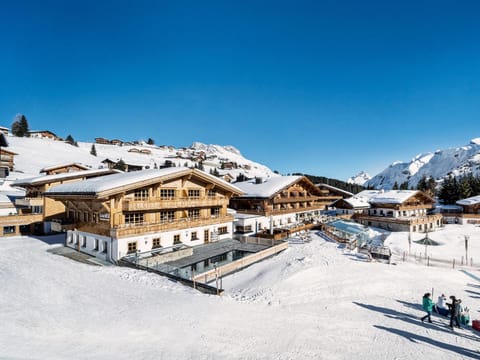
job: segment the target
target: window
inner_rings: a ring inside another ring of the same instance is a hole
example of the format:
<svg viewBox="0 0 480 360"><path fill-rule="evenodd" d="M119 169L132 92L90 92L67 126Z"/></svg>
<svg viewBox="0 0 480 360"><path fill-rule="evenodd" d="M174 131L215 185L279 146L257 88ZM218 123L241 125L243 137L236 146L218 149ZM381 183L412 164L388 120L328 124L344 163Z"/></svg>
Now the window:
<svg viewBox="0 0 480 360"><path fill-rule="evenodd" d="M77 245L79 242L79 236L81 235L77 234L76 233L75 238L74 244Z"/></svg>
<svg viewBox="0 0 480 360"><path fill-rule="evenodd" d="M211 217L219 217L220 215L220 207L214 207L216 208L211 208Z"/></svg>
<svg viewBox="0 0 480 360"><path fill-rule="evenodd" d="M228 229L227 226L222 226L224 227L219 227L218 230L218 234L226 234L228 233Z"/></svg>
<svg viewBox="0 0 480 360"><path fill-rule="evenodd" d="M175 190L173 189L161 189L160 191L160 195L161 199L174 199L175 197Z"/></svg>
<svg viewBox="0 0 480 360"><path fill-rule="evenodd" d="M152 241L152 249L155 248L159 248L161 247L160 242L160 238L153 238Z"/></svg>
<svg viewBox="0 0 480 360"><path fill-rule="evenodd" d="M137 250L137 242L130 242L127 244L128 250L129 255L131 253L135 253Z"/></svg>
<svg viewBox="0 0 480 360"><path fill-rule="evenodd" d="M85 211L84 213L84 217L82 218L84 218L84 222L88 222L89 220L89 213Z"/></svg>
<svg viewBox="0 0 480 360"><path fill-rule="evenodd" d="M70 234L68 236L68 241L69 243L73 243L73 236L74 235Z"/></svg>
<svg viewBox="0 0 480 360"><path fill-rule="evenodd" d="M11 234L15 233L15 226L4 226L3 229L3 233L6 234Z"/></svg>
<svg viewBox="0 0 480 360"><path fill-rule="evenodd" d="M145 214L141 213L129 213L125 214L125 223L128 224L138 224L143 223L144 218L143 215Z"/></svg>
<svg viewBox="0 0 480 360"><path fill-rule="evenodd" d="M92 215L92 220L94 223L98 223L98 214L97 212L93 212Z"/></svg>
<svg viewBox="0 0 480 360"><path fill-rule="evenodd" d="M215 197L216 195L216 191L211 189L209 190L208 191L208 197Z"/></svg>
<svg viewBox="0 0 480 360"><path fill-rule="evenodd" d="M107 241L104 241L103 244L103 253L107 254L106 253L108 252L108 245Z"/></svg>
<svg viewBox="0 0 480 360"><path fill-rule="evenodd" d="M197 198L197 200L200 196L200 190L196 189L197 190L191 189L189 190L188 191L188 197L191 198Z"/></svg>
<svg viewBox="0 0 480 360"><path fill-rule="evenodd" d="M175 234L173 239L174 239L173 243L174 245L181 244L180 237L180 235L179 234Z"/></svg>
<svg viewBox="0 0 480 360"><path fill-rule="evenodd" d="M247 225L243 226L240 225L236 226L236 230L234 230L238 233L247 233L252 231L252 225Z"/></svg>
<svg viewBox="0 0 480 360"><path fill-rule="evenodd" d="M194 241L192 240L197 240L199 239L197 235L197 232L191 232L191 240Z"/></svg>
<svg viewBox="0 0 480 360"><path fill-rule="evenodd" d="M99 241L98 239L94 239L94 250L97 251L99 250Z"/></svg>
<svg viewBox="0 0 480 360"><path fill-rule="evenodd" d="M134 193L134 200L138 201L145 200L148 198L148 189L136 189Z"/></svg>
<svg viewBox="0 0 480 360"><path fill-rule="evenodd" d="M75 211L71 210L69 210L68 215L68 219L73 220L75 220Z"/></svg>
<svg viewBox="0 0 480 360"><path fill-rule="evenodd" d="M84 248L86 248L87 238L86 236L82 236L82 242L81 246Z"/></svg>
<svg viewBox="0 0 480 360"><path fill-rule="evenodd" d="M175 220L175 213L172 209L171 211L162 211L160 214L160 218L161 222L171 222Z"/></svg>
<svg viewBox="0 0 480 360"><path fill-rule="evenodd" d="M209 230L204 230L204 242L207 243L209 242Z"/></svg>
<svg viewBox="0 0 480 360"><path fill-rule="evenodd" d="M200 215L200 209L189 209L188 212L188 217L192 219L199 219Z"/></svg>

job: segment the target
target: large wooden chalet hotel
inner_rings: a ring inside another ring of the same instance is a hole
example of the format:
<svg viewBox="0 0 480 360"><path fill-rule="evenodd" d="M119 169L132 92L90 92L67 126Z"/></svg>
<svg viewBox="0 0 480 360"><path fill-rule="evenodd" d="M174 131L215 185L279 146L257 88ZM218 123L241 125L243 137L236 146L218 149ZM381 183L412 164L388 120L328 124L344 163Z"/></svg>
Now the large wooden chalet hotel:
<svg viewBox="0 0 480 360"><path fill-rule="evenodd" d="M74 224L72 229L68 231L66 245L107 261L116 261L126 255L138 252L147 252L159 247L170 247L177 244L197 245L232 237L232 228L233 216L226 211L231 196L239 196L243 192L236 187L216 177L196 169L174 167L115 174L73 183L58 185L45 192L45 196L61 201L65 206L67 220Z"/></svg>

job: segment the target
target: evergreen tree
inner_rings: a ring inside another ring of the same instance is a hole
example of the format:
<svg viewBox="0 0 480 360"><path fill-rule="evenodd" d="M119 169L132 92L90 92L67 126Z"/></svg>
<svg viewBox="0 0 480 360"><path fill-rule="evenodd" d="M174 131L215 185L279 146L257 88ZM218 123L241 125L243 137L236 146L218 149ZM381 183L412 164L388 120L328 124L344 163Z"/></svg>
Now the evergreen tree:
<svg viewBox="0 0 480 360"><path fill-rule="evenodd" d="M392 189L394 190L398 190L399 188L397 181L395 181L395 182Z"/></svg>
<svg viewBox="0 0 480 360"><path fill-rule="evenodd" d="M403 182L401 185L400 183L399 189L402 190L408 190L408 181Z"/></svg>
<svg viewBox="0 0 480 360"><path fill-rule="evenodd" d="M204 171L204 169L205 171L204 166L202 162L199 162L198 167L199 170Z"/></svg>
<svg viewBox="0 0 480 360"><path fill-rule="evenodd" d="M214 168L213 173L214 176L219 177L220 175L220 174L217 168Z"/></svg>
<svg viewBox="0 0 480 360"><path fill-rule="evenodd" d="M125 163L121 158L114 166L113 168L118 170L125 171L126 169L126 165Z"/></svg>
<svg viewBox="0 0 480 360"><path fill-rule="evenodd" d="M28 137L29 135L29 127L28 122L24 114L19 114L15 117L15 121L12 124L11 128L12 134L18 137Z"/></svg>
<svg viewBox="0 0 480 360"><path fill-rule="evenodd" d="M154 141L152 138L148 138L147 143L149 145L154 145L155 142Z"/></svg>
<svg viewBox="0 0 480 360"><path fill-rule="evenodd" d="M96 147L95 149L95 144L92 144L90 154L94 156L97 156Z"/></svg>
<svg viewBox="0 0 480 360"><path fill-rule="evenodd" d="M73 137L72 138L72 134L71 136L70 134L66 137L65 142L71 145L74 145L75 143L75 141Z"/></svg>

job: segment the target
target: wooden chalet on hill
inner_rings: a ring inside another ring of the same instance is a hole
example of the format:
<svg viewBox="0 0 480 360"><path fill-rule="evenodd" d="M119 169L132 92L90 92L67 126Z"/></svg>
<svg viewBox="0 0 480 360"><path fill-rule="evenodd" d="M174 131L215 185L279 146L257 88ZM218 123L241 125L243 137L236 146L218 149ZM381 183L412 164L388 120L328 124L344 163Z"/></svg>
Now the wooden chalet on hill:
<svg viewBox="0 0 480 360"><path fill-rule="evenodd" d="M11 185L25 189L25 194L18 194L14 196L15 214L8 216L0 216L0 226L4 231L0 236L6 236L50 233L52 230L52 223L55 228L54 220L63 216L65 209L62 203L54 200L45 198L44 194L50 187L60 184L73 182L97 176L101 176L114 173L114 171L107 169L101 169L58 174L52 175L44 175L32 178L16 180Z"/></svg>
<svg viewBox="0 0 480 360"><path fill-rule="evenodd" d="M56 165L48 167L42 168L39 173L45 173L45 175L53 175L57 174L73 172L80 171L89 170L90 168L84 165L76 163L70 163L68 164Z"/></svg>
<svg viewBox="0 0 480 360"><path fill-rule="evenodd" d="M455 203L460 206L461 206L463 210L462 213L458 214L459 223L464 224L480 224L480 195L475 196L460 200Z"/></svg>
<svg viewBox="0 0 480 360"><path fill-rule="evenodd" d="M362 198L370 204L370 207L363 210L362 214L354 214L353 218L358 222L364 225L377 227L392 231L409 231L416 232L433 231L442 225L442 214L428 214L434 205L434 200L423 192L412 190L392 190L388 191L378 190L366 190L356 194L355 198Z"/></svg>
<svg viewBox="0 0 480 360"><path fill-rule="evenodd" d="M244 193L244 195L231 198L230 207L237 211L235 226L235 230L239 237L256 234L261 236L260 231L272 235L279 232L279 237L286 237L288 233L310 228L321 218L321 212L342 196L334 195L330 190L326 193L304 176L277 176L264 181L257 179L235 183Z"/></svg>
<svg viewBox="0 0 480 360"><path fill-rule="evenodd" d="M54 133L48 130L39 130L37 131L29 131L28 133L29 137L34 138L41 138L55 140L60 140L60 138Z"/></svg>
<svg viewBox="0 0 480 360"><path fill-rule="evenodd" d="M8 150L2 147L1 149L0 147L0 167L5 167L12 171L14 167L14 156L19 154Z"/></svg>
<svg viewBox="0 0 480 360"><path fill-rule="evenodd" d="M177 244L196 245L231 237L233 216L226 211L230 198L243 194L238 188L200 170L176 167L172 168L143 170L136 172L115 174L107 177L87 180L77 183L59 185L48 190L46 194L51 199L62 202L66 208L66 218L74 224L68 228L67 246L109 261L115 262L127 254L148 252L161 248L169 248Z"/></svg>

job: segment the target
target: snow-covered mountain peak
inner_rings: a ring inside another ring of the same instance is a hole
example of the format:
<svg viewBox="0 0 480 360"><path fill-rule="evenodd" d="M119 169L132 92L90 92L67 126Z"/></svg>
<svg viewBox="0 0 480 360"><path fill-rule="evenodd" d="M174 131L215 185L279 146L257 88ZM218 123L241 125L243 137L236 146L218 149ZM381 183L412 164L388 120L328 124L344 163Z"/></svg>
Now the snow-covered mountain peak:
<svg viewBox="0 0 480 360"><path fill-rule="evenodd" d="M480 137L476 138L475 138L470 141L470 144L476 145L480 145Z"/></svg>
<svg viewBox="0 0 480 360"><path fill-rule="evenodd" d="M364 186L372 186L376 188L380 188L391 189L396 182L399 185L408 182L409 187L416 186L419 180L423 177L432 177L436 180L440 180L446 176L462 176L467 174L480 175L480 138L475 138L467 145L445 149L437 149L436 151L419 154L413 158L410 162L395 162L367 182Z"/></svg>
<svg viewBox="0 0 480 360"><path fill-rule="evenodd" d="M346 182L350 184L353 184L362 185L366 182L371 179L371 176L367 173L363 171L362 171L356 175L349 178L348 178Z"/></svg>

